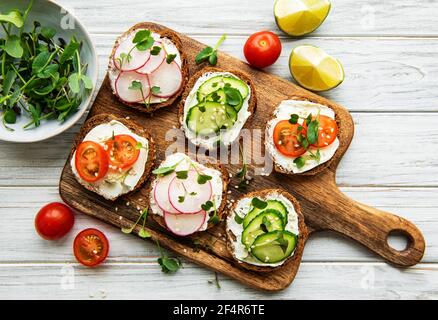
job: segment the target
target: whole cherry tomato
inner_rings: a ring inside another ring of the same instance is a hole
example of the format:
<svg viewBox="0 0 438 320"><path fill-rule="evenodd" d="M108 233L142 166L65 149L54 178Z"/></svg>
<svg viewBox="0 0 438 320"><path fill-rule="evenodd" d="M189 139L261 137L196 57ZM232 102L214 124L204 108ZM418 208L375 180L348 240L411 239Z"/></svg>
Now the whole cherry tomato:
<svg viewBox="0 0 438 320"><path fill-rule="evenodd" d="M244 54L248 62L253 66L257 68L264 68L269 66L276 62L280 55L282 50L282 46L280 40L278 36L272 32L268 31L263 31L252 34L245 43L244 50Z"/></svg>
<svg viewBox="0 0 438 320"><path fill-rule="evenodd" d="M69 232L73 226L74 222L74 216L72 211L69 207L62 203L54 202L47 205L40 209L35 218L35 227L38 234L43 238L47 240L56 240L61 238Z"/></svg>

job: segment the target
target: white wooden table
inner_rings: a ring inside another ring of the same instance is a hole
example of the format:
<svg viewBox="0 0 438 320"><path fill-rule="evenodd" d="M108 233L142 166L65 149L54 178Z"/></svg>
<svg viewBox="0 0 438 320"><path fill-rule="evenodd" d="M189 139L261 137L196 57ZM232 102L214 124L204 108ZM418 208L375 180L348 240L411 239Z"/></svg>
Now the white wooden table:
<svg viewBox="0 0 438 320"><path fill-rule="evenodd" d="M394 268L355 243L334 234L318 234L309 240L300 270L293 285L280 293L270 294L253 290L220 275L221 290L207 282L215 277L212 272L187 262L182 270L173 275L162 274L156 262L158 251L154 244L123 234L118 230L78 213L74 230L60 242L47 242L35 235L33 217L42 205L59 199L58 180L75 135L83 120L66 133L45 142L24 145L0 142L0 298L120 299L133 298L158 299L162 298L259 299L263 298L288 299L359 299L438 298L438 0L333 0L332 11L321 28L308 37L297 40L281 36L284 47L281 58L269 71L290 80L287 64L288 55L293 47L305 43L317 45L340 59L345 66L346 80L340 87L324 95L345 106L351 111L356 125L356 136L338 171L338 181L344 191L353 198L378 208L398 214L413 221L423 232L427 242L427 249L422 263L409 269ZM267 0L202 0L194 1L172 0L155 1L133 0L126 1L112 0L61 0L60 4L72 9L92 34L99 56L101 81L104 77L107 58L115 37L134 23L148 20L164 24L208 44L214 44L221 34L228 33L228 38L220 49L242 59L242 45L250 33L263 29L277 30L272 15L272 2ZM79 230L91 226L99 228L107 234L111 244L110 257L104 265L95 269L85 268L77 264L72 254L72 240Z"/></svg>

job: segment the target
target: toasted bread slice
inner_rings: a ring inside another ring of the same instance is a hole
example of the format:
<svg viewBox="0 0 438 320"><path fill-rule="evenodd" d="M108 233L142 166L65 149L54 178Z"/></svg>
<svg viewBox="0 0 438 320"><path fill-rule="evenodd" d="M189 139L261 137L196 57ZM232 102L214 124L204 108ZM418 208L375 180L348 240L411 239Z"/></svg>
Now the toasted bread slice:
<svg viewBox="0 0 438 320"><path fill-rule="evenodd" d="M282 195L292 203L297 214L298 218L298 228L299 232L298 237L298 241L293 255L286 259L282 265L273 267L254 265L240 260L235 257L234 244L236 237L228 227L228 223L225 227L227 236L227 247L230 253L236 261L237 265L249 270L259 272L271 272L280 268L287 267L288 265L293 264L296 259L300 259L305 245L305 240L308 236L308 232L300 206L297 200L287 192L281 189L264 189L266 190L257 191L246 194L239 198L228 211L228 219L234 219L234 211L239 201L245 198L251 198L258 197L263 198L273 193Z"/></svg>
<svg viewBox="0 0 438 320"><path fill-rule="evenodd" d="M246 128L248 124L248 120L253 116L256 110L257 104L257 99L255 87L252 82L248 75L240 71L236 70L230 70L214 67L205 67L194 74L190 79L185 90L182 95L178 107L178 117L181 128L184 124L184 108L186 100L198 79L206 73L215 72L227 72L231 73L246 83L250 88L251 93L250 97L248 101L248 106L247 110L251 113L251 116L247 119L245 124L242 128Z"/></svg>
<svg viewBox="0 0 438 320"><path fill-rule="evenodd" d="M209 168L214 169L220 172L222 180L222 200L220 205L217 209L217 213L218 215L219 221L222 221L226 214L226 208L225 208L227 201L227 191L230 178L228 172L224 166L216 162L209 162L202 165ZM154 213L151 211L149 216L157 223L162 227L167 229L167 227L163 217L159 215ZM216 224L209 222L207 226L207 229L202 231L197 232L202 232L207 230L215 226ZM152 187L154 180L152 180L151 185L148 191L151 197L153 197L152 192L153 192Z"/></svg>
<svg viewBox="0 0 438 320"><path fill-rule="evenodd" d="M119 118L109 114L101 114L89 118L83 125L76 138L68 161L70 163L76 149L90 131L98 125L108 123L113 120L120 122L135 134L148 140L148 153L147 160L144 171L141 177L134 188L129 192L114 198L106 199L113 201L122 196L135 191L140 188L143 183L148 179L154 164L155 158L155 146L154 141L149 131L143 128L134 122L123 118ZM95 192L92 187L81 179L75 179L88 190Z"/></svg>
<svg viewBox="0 0 438 320"><path fill-rule="evenodd" d="M184 49L181 40L176 32L168 28L158 24L153 23L143 22L144 23L139 23L133 26L127 31L117 38L111 54L109 58L108 71L116 69L113 62L113 58L117 48L121 41L127 36L137 31L137 30L146 29L158 34L163 38L167 38L175 45L179 52L181 57L181 61L182 83L179 90L173 95L165 101L158 103L152 103L147 109L143 103L129 103L120 99L116 93L113 84L112 87L113 93L118 99L122 103L127 106L146 113L151 113L161 108L171 106L179 97L185 88L189 75L189 71L186 54L184 53Z"/></svg>
<svg viewBox="0 0 438 320"><path fill-rule="evenodd" d="M339 146L338 149L330 160L327 161L310 170L300 173L295 173L285 170L276 163L273 158L274 164L274 171L285 174L294 175L313 176L318 174L328 168L332 163L335 158L336 153L340 150ZM294 95L290 97L286 100L308 101L314 103L320 104L327 107L331 109L335 112L335 119L337 123L338 127L338 139L341 134L341 130L343 130L335 109L328 105L323 103L323 101L303 96ZM268 118L266 125L270 121L274 119L274 115L273 114L269 120ZM269 154L268 152L268 156L270 156Z"/></svg>

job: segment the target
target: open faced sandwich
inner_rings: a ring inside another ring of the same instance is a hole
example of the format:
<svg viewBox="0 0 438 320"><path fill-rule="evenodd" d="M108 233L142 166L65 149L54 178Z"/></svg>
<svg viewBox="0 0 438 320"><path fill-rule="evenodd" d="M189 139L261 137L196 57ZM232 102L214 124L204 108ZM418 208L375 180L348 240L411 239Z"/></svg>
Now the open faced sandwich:
<svg viewBox="0 0 438 320"><path fill-rule="evenodd" d="M139 23L131 28L117 39L109 60L108 75L113 92L119 99L124 104L144 112L151 112L159 108L171 105L181 93L185 85L188 73L188 69L180 40L176 33L164 27L153 26L146 23Z"/></svg>
<svg viewBox="0 0 438 320"><path fill-rule="evenodd" d="M114 200L121 196L139 188L149 175L153 165L155 155L153 140L147 131L134 123L125 119L120 119L110 115L101 114L93 117L85 122L75 143L70 162L73 173L78 182L87 189L96 193L109 200Z"/></svg>
<svg viewBox="0 0 438 320"><path fill-rule="evenodd" d="M241 130L250 116L255 112L256 104L255 90L248 77L239 71L227 71L216 68L205 68L194 75L189 82L186 90L183 95L179 108L179 120L187 138L195 145L210 149L216 148L220 142L225 146L228 146L238 139Z"/></svg>
<svg viewBox="0 0 438 320"><path fill-rule="evenodd" d="M204 165L194 161L188 156L182 153L176 153L167 157L156 170L152 171L156 176L151 184L150 199L150 207L153 219L160 224L176 235L181 236L187 236L199 231L203 231L219 222L222 217L226 201L226 193L229 177L224 167L220 165L210 164Z"/></svg>
<svg viewBox="0 0 438 320"><path fill-rule="evenodd" d="M302 174L313 175L323 170L329 165L339 146L339 130L334 110L324 105L295 97L281 102L274 111L272 118L268 122L266 128L266 135L265 146L274 163L275 170L279 172L291 174Z"/></svg>
<svg viewBox="0 0 438 320"><path fill-rule="evenodd" d="M245 268L256 271L270 271L284 264L293 257L297 250L302 250L304 244L300 241L307 232L298 202L288 193L279 189L266 189L266 190L250 193L237 200L230 210L226 223L226 229L228 241L228 248L233 257Z"/></svg>

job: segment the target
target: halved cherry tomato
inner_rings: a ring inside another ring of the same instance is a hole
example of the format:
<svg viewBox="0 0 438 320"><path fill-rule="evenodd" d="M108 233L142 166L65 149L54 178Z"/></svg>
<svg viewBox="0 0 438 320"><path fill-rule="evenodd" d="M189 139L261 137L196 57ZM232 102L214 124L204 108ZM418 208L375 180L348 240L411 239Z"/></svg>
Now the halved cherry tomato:
<svg viewBox="0 0 438 320"><path fill-rule="evenodd" d="M306 128L298 124L292 124L287 120L283 120L278 122L274 129L273 137L274 143L277 149L283 154L287 156L294 157L298 157L307 152L305 148L299 144L297 136L301 134L305 137L307 133Z"/></svg>
<svg viewBox="0 0 438 320"><path fill-rule="evenodd" d="M109 250L109 244L108 240L104 234L100 231L96 229L90 228L82 231L78 234L74 240L73 246L74 254L77 260L83 265L91 267L96 266L101 263L105 260L108 254Z"/></svg>
<svg viewBox="0 0 438 320"><path fill-rule="evenodd" d="M327 116L323 115L319 115L318 118L319 123L318 134L318 141L311 146L318 148L323 148L328 146L334 142L337 136L338 132L338 128L337 124L335 120ZM304 126L306 127L305 123Z"/></svg>
<svg viewBox="0 0 438 320"><path fill-rule="evenodd" d="M75 158L75 165L79 175L82 179L88 182L95 182L103 178L106 174L108 170L109 163L108 157L103 147L99 144L95 142L89 141L85 141L80 144L77 148Z"/></svg>
<svg viewBox="0 0 438 320"><path fill-rule="evenodd" d="M140 151L137 147L137 140L131 136L122 134L124 135L117 135L110 139L106 143L107 149L106 151L108 155L111 166L115 166L117 170L118 169L125 170L133 166L138 159Z"/></svg>
<svg viewBox="0 0 438 320"><path fill-rule="evenodd" d="M253 34L249 37L244 46L244 54L248 62L253 66L259 68L264 68L269 66L276 62L280 55L282 50L281 42L278 36L272 32L268 31L262 31Z"/></svg>
<svg viewBox="0 0 438 320"><path fill-rule="evenodd" d="M62 203L57 202L53 202L42 207L37 214L35 218L35 227L38 234L43 238L47 240L56 240L61 238L69 232L73 226L74 222L74 216L72 211L69 207Z"/></svg>

